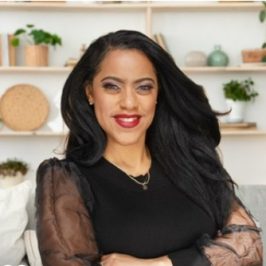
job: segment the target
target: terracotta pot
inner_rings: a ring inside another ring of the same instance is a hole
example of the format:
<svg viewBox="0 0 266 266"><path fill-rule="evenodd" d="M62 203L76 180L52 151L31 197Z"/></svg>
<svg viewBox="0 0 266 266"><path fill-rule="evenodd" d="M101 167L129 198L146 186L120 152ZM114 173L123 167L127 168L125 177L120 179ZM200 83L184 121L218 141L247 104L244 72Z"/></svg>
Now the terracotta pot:
<svg viewBox="0 0 266 266"><path fill-rule="evenodd" d="M26 45L25 48L25 65L28 66L48 66L48 46L46 45Z"/></svg>
<svg viewBox="0 0 266 266"><path fill-rule="evenodd" d="M15 186L20 183L24 180L24 175L20 174L22 173L17 173L17 175L15 176L4 176L6 177L0 176L0 188L8 188L14 186Z"/></svg>
<svg viewBox="0 0 266 266"><path fill-rule="evenodd" d="M266 56L266 49L245 49L247 50L242 50L242 61L245 63L254 63L261 62L263 57Z"/></svg>

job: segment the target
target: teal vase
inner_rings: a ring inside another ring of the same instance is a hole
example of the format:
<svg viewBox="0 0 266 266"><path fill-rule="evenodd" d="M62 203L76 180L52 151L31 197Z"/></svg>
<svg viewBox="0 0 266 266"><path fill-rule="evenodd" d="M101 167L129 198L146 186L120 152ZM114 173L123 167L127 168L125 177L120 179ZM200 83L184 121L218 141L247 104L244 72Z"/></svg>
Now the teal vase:
<svg viewBox="0 0 266 266"><path fill-rule="evenodd" d="M222 50L220 45L215 45L214 50L209 55L207 60L208 66L227 66L229 62L229 59L226 53L223 51Z"/></svg>

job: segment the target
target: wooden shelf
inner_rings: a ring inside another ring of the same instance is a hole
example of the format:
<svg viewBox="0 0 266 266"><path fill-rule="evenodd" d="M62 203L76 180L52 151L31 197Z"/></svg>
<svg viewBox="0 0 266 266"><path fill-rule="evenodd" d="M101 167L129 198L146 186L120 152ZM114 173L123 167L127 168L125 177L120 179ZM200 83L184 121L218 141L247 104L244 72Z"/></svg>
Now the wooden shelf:
<svg viewBox="0 0 266 266"><path fill-rule="evenodd" d="M178 10L183 11L238 11L236 10L243 11L256 11L261 9L262 7L262 3L258 2L211 2L201 1L203 2L197 1L192 1L189 3L184 2L186 1L181 2L177 2L171 1L167 2L161 1L163 2L157 2L151 3L151 7L154 9L161 11L169 11L173 10L174 11Z"/></svg>
<svg viewBox="0 0 266 266"><path fill-rule="evenodd" d="M61 132L41 131L32 131L34 132L28 131L17 132L15 131L8 131L0 130L0 138L3 137L31 137L35 136L46 137L63 137L67 136L67 132ZM221 131L222 136L265 136L266 138L266 130L247 129L245 130L235 130L227 129Z"/></svg>
<svg viewBox="0 0 266 266"><path fill-rule="evenodd" d="M129 9L144 9L146 8L150 5L146 3L104 3L106 4L98 3L91 3L79 1L72 1L74 2L68 1L69 2L61 1L54 2L50 1L41 1L35 2L33 1L28 3L22 2L0 2L0 8L3 9L3 8L11 10L14 9L26 10L41 9L49 9L49 11L58 11L62 10L64 11L68 10L71 11L71 10L75 11L77 10L82 11L86 11L89 9L93 10L94 9L124 9L122 10Z"/></svg>
<svg viewBox="0 0 266 266"><path fill-rule="evenodd" d="M42 131L22 131L18 132L14 131L6 131L2 130L4 131L0 131L0 137L22 137L26 136L25 137L29 136L30 137L35 136L52 137L63 137L67 135L67 132L60 132Z"/></svg>
<svg viewBox="0 0 266 266"><path fill-rule="evenodd" d="M228 67L180 67L180 69L186 73L216 73L237 72L266 72L266 66L244 66L246 67L238 66L230 66ZM12 66L10 67L0 67L0 73L28 73L32 72L37 73L68 73L74 68L70 67L36 67L16 66Z"/></svg>
<svg viewBox="0 0 266 266"><path fill-rule="evenodd" d="M222 129L221 132L222 136L265 136L266 138L266 130L249 129L242 130L230 129Z"/></svg>
<svg viewBox="0 0 266 266"><path fill-rule="evenodd" d="M42 9L48 9L51 11L64 10L75 10L102 9L140 9L151 8L158 11L163 10L163 11L167 10L169 11L173 10L202 11L222 11L224 10L229 11L233 11L242 10L247 11L258 10L262 8L262 3L258 2L210 2L202 1L187 3L185 1L181 2L167 1L154 2L150 1L144 1L141 3L104 3L106 4L98 3L88 3L75 1L71 2L71 1L66 2L62 1L53 2L51 1L41 1L23 2L20 1L16 2L0 2L0 9L18 9L23 10Z"/></svg>
<svg viewBox="0 0 266 266"><path fill-rule="evenodd" d="M266 72L266 66L237 66L219 67L209 67L205 66L207 67L181 67L181 70L185 72L186 73L217 73L236 72Z"/></svg>
<svg viewBox="0 0 266 266"><path fill-rule="evenodd" d="M0 74L1 72L6 73L32 73L30 72L39 73L68 73L74 68L70 67L35 67L17 66L4 67L6 66L2 67L0 67Z"/></svg>

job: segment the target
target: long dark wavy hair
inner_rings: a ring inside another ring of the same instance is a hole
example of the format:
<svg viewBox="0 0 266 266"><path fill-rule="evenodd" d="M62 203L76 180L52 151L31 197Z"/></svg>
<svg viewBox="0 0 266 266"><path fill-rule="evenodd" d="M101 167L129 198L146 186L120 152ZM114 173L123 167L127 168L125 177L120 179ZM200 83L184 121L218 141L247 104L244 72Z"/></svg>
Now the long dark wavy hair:
<svg viewBox="0 0 266 266"><path fill-rule="evenodd" d="M167 176L172 180L173 184L183 191L193 200L201 206L213 218L219 229L223 226L231 210L233 199L235 198L234 183L222 165L216 150L221 139L217 117L218 113L212 110L202 87L196 84L183 73L176 65L172 57L163 49L151 39L138 31L120 30L103 36L94 41L88 48L69 76L64 86L61 104L61 111L65 122L70 130L67 142L66 153L66 158L83 165L93 165L102 157L106 144L106 136L96 120L93 107L89 105L85 92L85 87L91 83L103 59L108 52L115 49L136 49L144 53L153 65L158 79L159 89L158 102L154 119L147 133L146 143L153 158L157 160Z"/></svg>

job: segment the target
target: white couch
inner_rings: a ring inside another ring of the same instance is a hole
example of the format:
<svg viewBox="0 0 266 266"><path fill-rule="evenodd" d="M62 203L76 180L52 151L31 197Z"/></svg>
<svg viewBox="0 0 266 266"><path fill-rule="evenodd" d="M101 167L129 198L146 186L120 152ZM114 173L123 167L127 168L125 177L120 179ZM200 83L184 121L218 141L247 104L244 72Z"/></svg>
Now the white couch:
<svg viewBox="0 0 266 266"><path fill-rule="evenodd" d="M254 217L259 223L262 230L262 236L264 251L264 262L266 259L266 206L266 185L241 185L237 191L238 196L249 210Z"/></svg>
<svg viewBox="0 0 266 266"><path fill-rule="evenodd" d="M24 243L26 255L25 259L18 265L42 266L40 258L35 230L35 210L34 201L35 185L27 181L10 191L0 191L0 211L4 213L2 216L5 226L0 227L0 237L1 235L1 228L8 229L14 221L11 217L19 217L19 224L13 224L16 228L16 233L20 236ZM241 185L237 191L237 193L245 205L259 222L263 231L262 233L264 245L266 247L266 235L264 230L266 230L266 185ZM25 224L25 211L18 212L25 207L25 202L27 202L27 213L29 218L27 228ZM16 239L11 237L6 237L6 241L11 244ZM266 248L264 248L264 258L266 258ZM9 264L1 264L1 253L0 256L0 266ZM5 223L10 220L10 224ZM1 251L1 242L0 244L0 253ZM5 198L5 203L2 199ZM12 250L12 252L18 252L13 250ZM3 240L2 236L0 240ZM21 248L19 252L21 253ZM12 207L16 206L16 208Z"/></svg>

